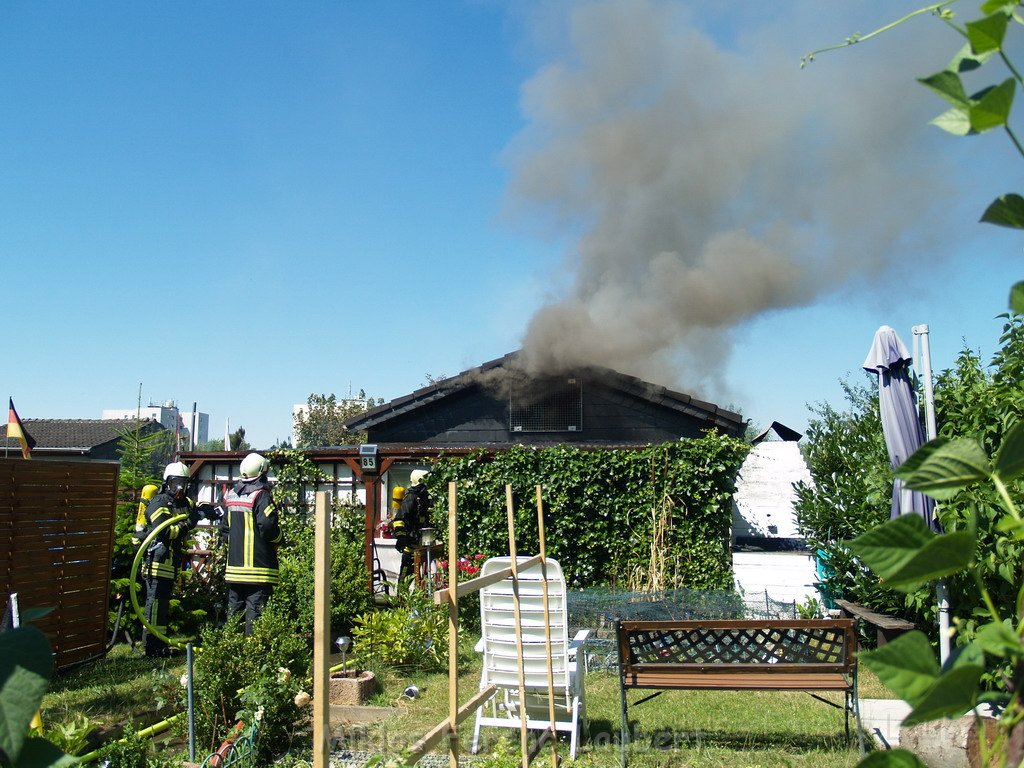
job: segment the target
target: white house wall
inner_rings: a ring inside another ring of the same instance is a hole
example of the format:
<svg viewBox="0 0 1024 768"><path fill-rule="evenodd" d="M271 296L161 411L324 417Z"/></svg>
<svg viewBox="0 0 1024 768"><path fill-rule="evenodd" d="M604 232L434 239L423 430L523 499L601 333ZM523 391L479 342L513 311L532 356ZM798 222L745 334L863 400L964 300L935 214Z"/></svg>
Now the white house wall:
<svg viewBox="0 0 1024 768"><path fill-rule="evenodd" d="M798 538L794 507L797 498L792 485L800 480L812 485L812 478L796 441L761 442L750 452L739 471L733 509L733 537Z"/></svg>
<svg viewBox="0 0 1024 768"><path fill-rule="evenodd" d="M755 605L767 595L772 601L801 604L809 597L818 600L819 596L813 585L815 580L815 567L813 557L807 552L734 552L733 565L737 587L748 605Z"/></svg>

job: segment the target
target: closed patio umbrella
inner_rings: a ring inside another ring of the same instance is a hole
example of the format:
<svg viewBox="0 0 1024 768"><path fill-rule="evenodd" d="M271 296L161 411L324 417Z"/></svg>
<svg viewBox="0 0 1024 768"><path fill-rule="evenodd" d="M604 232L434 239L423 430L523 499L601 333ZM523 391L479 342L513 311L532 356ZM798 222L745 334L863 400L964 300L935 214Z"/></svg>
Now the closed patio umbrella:
<svg viewBox="0 0 1024 768"><path fill-rule="evenodd" d="M863 365L864 369L879 376L879 408L883 432L892 468L896 469L926 441L918 410L916 396L909 370L913 360L893 327L883 326L876 331L871 348ZM896 477L893 486L891 519L903 514L919 514L931 528L938 531L938 524L934 517L934 500L923 493L906 488L902 480Z"/></svg>
<svg viewBox="0 0 1024 768"><path fill-rule="evenodd" d="M879 376L879 412L884 436L892 468L897 470L925 441L925 435L918 409L916 396L909 370L913 360L895 330L888 326L881 326L875 333L871 348L862 366L869 372ZM905 514L918 514L936 533L941 531L934 513L934 500L922 493L908 489L900 478L894 478L890 518ZM940 661L944 662L949 654L947 587L941 578L936 585L939 617Z"/></svg>

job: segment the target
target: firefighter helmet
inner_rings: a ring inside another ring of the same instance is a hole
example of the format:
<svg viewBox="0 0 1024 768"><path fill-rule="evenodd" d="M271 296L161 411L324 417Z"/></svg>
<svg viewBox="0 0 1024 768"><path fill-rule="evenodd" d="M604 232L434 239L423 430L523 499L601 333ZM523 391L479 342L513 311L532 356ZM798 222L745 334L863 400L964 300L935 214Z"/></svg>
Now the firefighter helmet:
<svg viewBox="0 0 1024 768"><path fill-rule="evenodd" d="M241 479L254 479L259 477L269 470L269 461L264 457L257 453L250 453L242 460L240 470Z"/></svg>
<svg viewBox="0 0 1024 768"><path fill-rule="evenodd" d="M165 481L169 480L171 478L182 478L187 480L190 476L189 468L182 462L174 462L166 466L163 477Z"/></svg>
<svg viewBox="0 0 1024 768"><path fill-rule="evenodd" d="M412 471L410 477L410 485L418 485L424 482L424 480L428 473L426 470L418 469Z"/></svg>

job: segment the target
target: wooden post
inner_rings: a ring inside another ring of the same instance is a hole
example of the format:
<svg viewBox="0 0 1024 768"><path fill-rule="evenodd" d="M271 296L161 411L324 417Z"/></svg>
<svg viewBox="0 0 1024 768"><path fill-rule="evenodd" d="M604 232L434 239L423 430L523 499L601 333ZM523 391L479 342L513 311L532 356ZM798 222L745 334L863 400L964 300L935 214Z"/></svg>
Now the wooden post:
<svg viewBox="0 0 1024 768"><path fill-rule="evenodd" d="M448 604L449 652L449 762L450 768L458 768L459 756L458 717L459 713L458 698L458 607L457 584L458 564L457 541L457 515L456 484L453 480L449 485L448 493L449 499L448 583L449 598Z"/></svg>
<svg viewBox="0 0 1024 768"><path fill-rule="evenodd" d="M329 704L329 674L328 657L330 638L330 531L331 493L321 491L316 493L315 510L314 604L313 691L313 768L329 768L330 743Z"/></svg>
<svg viewBox="0 0 1024 768"><path fill-rule="evenodd" d="M526 692L521 614L520 610L515 533L514 506L513 501L512 488L510 484L506 484L506 500L509 542L509 549L511 560L513 594L514 624L516 640L519 686L519 707L522 768L528 768L529 764L527 718L526 707Z"/></svg>
<svg viewBox="0 0 1024 768"><path fill-rule="evenodd" d="M546 558L546 545L541 484L537 484L536 489L536 501L538 520L539 552L541 559L542 589L545 626L545 641L547 657L547 673L550 731L552 755L552 768L557 768L559 761L557 751L557 729L555 723L555 710L552 649L551 644L551 629ZM562 606L562 610L566 612L566 606Z"/></svg>

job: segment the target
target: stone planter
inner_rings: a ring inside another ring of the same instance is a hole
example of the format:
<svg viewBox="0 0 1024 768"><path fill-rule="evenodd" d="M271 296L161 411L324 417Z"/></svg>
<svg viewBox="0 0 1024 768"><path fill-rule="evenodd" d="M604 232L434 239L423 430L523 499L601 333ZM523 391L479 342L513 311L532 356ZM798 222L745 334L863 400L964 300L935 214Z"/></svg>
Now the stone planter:
<svg viewBox="0 0 1024 768"><path fill-rule="evenodd" d="M332 673L329 682L329 700L332 705L363 705L377 689L377 682L374 674L370 671L347 670Z"/></svg>

